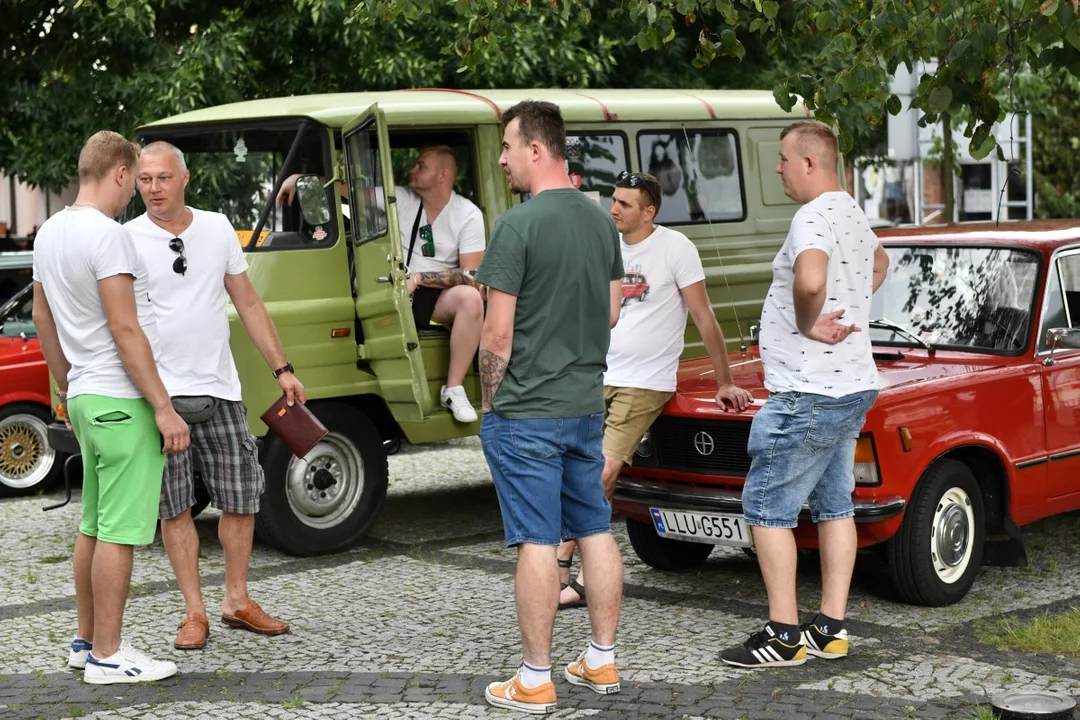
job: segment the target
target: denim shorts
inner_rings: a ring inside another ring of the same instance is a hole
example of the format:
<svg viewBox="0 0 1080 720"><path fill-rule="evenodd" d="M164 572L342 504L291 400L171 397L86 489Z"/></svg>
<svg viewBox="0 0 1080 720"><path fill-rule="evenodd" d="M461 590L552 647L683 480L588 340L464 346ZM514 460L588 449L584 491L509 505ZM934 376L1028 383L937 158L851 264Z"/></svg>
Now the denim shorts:
<svg viewBox="0 0 1080 720"><path fill-rule="evenodd" d="M742 498L745 519L749 525L779 528L795 528L802 505L808 502L813 522L845 519L853 516L854 460L857 438L878 392L870 390L835 398L810 393L788 392L772 394L753 418L748 446L751 464L744 486Z"/></svg>
<svg viewBox="0 0 1080 720"><path fill-rule="evenodd" d="M503 520L506 543L510 548L522 543L556 546L563 539L573 539L610 532L611 507L603 492L601 476L604 465L602 449L603 413L563 419L510 419L491 411L482 414L480 434L483 450L494 480Z"/></svg>

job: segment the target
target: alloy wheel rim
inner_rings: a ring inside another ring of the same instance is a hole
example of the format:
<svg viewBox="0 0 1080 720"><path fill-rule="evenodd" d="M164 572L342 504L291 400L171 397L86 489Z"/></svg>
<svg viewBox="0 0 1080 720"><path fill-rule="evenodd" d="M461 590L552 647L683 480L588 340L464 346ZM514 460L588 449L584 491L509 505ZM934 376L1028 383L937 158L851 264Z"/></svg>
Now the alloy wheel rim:
<svg viewBox="0 0 1080 720"><path fill-rule="evenodd" d="M0 483L14 489L27 489L35 486L47 477L55 462L55 450L48 444L46 424L34 415L26 414L14 414L0 421Z"/></svg>

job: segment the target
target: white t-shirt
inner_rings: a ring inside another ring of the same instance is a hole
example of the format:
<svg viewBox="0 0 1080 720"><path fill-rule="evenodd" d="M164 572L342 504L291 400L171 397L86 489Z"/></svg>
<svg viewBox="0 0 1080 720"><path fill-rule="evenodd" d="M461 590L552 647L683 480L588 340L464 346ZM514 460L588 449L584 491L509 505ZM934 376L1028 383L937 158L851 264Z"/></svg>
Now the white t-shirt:
<svg viewBox="0 0 1080 720"><path fill-rule="evenodd" d="M619 320L611 334L603 385L638 388L666 392L675 391L678 361L683 349L688 310L680 290L705 279L705 275L696 247L683 233L657 225L654 232L641 242L631 245L621 242L621 249L625 275L623 279L623 304Z"/></svg>
<svg viewBox="0 0 1080 720"><path fill-rule="evenodd" d="M839 398L853 393L880 388L872 353L868 326L873 286L874 253L879 243L861 209L845 191L827 192L796 211L786 240L773 263L773 281L763 307L759 342L766 388L773 392L797 391ZM822 314L843 308L845 313L839 322L857 325L862 329L835 346L812 340L799 333L796 322L793 297L794 265L799 253L815 248L828 254L826 293Z"/></svg>
<svg viewBox="0 0 1080 720"><path fill-rule="evenodd" d="M483 215L479 208L469 200L453 192L445 207L438 214L432 228L435 250L435 257L424 257L422 248L424 241L418 229L428 223L426 210L421 209L421 198L408 187L396 188L396 201L403 253L410 273L417 272L436 272L460 267L459 255L484 251L486 245ZM408 259L412 233L418 210L421 210L419 223L412 258Z"/></svg>
<svg viewBox="0 0 1080 720"><path fill-rule="evenodd" d="M227 310L227 296L224 281L226 275L236 275L247 271L247 264L233 226L223 214L192 209L193 219L188 228L179 235L184 244L187 269L184 275L174 272L173 266L179 254L168 247L174 235L155 224L145 213L124 226L131 234L149 272L151 297L158 327L159 343L159 373L170 395L208 395L231 401L241 401L241 387L230 347L230 332Z"/></svg>
<svg viewBox="0 0 1080 720"><path fill-rule="evenodd" d="M120 358L99 293L98 281L123 273L133 276L138 321L154 349L157 344L155 319L148 294L148 273L131 237L119 224L95 209L68 207L49 218L42 226L35 240L32 278L42 284L56 325L61 347L71 367L68 377L68 398L88 393L116 398L140 398L142 394L128 374Z"/></svg>

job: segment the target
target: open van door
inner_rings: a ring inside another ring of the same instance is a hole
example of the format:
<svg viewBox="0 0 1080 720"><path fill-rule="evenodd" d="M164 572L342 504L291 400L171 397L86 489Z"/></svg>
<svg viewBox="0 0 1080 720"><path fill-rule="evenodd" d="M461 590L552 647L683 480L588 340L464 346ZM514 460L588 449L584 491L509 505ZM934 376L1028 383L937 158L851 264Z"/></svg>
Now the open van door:
<svg viewBox="0 0 1080 720"><path fill-rule="evenodd" d="M379 382L383 398L397 422L421 423L433 407L406 285L405 267L397 213L387 128L383 113L374 105L342 129L349 197L348 210L342 209L351 228L353 248L353 279L356 289L355 309L362 329L362 341L358 338L358 360L368 365Z"/></svg>

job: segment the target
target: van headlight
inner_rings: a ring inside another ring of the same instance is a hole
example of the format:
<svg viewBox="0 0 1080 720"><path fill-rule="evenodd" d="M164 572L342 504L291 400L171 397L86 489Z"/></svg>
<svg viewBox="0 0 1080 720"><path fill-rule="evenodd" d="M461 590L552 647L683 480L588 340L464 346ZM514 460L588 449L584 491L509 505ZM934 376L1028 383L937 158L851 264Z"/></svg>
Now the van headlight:
<svg viewBox="0 0 1080 720"><path fill-rule="evenodd" d="M854 469L855 485L860 486L877 486L882 484L878 468L875 448L872 435L865 434L858 438L855 452Z"/></svg>

